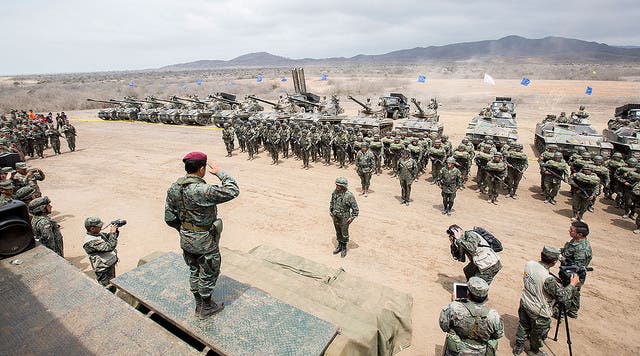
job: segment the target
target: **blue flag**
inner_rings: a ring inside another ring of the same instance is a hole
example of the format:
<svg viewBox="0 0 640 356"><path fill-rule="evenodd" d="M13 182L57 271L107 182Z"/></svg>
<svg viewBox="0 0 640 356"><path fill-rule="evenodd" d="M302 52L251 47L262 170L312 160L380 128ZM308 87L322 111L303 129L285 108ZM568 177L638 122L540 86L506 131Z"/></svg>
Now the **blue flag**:
<svg viewBox="0 0 640 356"><path fill-rule="evenodd" d="M524 76L520 84L523 86L528 86L531 82L529 78L525 77Z"/></svg>
<svg viewBox="0 0 640 356"><path fill-rule="evenodd" d="M264 80L263 79L262 75L258 75L256 79L256 82L260 83Z"/></svg>
<svg viewBox="0 0 640 356"><path fill-rule="evenodd" d="M130 81L129 84L130 87L134 87L135 85L134 81Z"/></svg>
<svg viewBox="0 0 640 356"><path fill-rule="evenodd" d="M589 86L587 86L586 89L585 94L587 95L591 95L593 91L593 88Z"/></svg>
<svg viewBox="0 0 640 356"><path fill-rule="evenodd" d="M228 82L227 85L228 87L232 87L233 85L233 83L232 82Z"/></svg>
<svg viewBox="0 0 640 356"><path fill-rule="evenodd" d="M181 87L181 88L186 90L188 87L188 85L187 84L183 84Z"/></svg>
<svg viewBox="0 0 640 356"><path fill-rule="evenodd" d="M418 82L421 83L425 83L426 80L426 76L422 75L419 75L418 78Z"/></svg>
<svg viewBox="0 0 640 356"><path fill-rule="evenodd" d="M202 80L197 80L196 84L199 86L203 85L202 84Z"/></svg>
<svg viewBox="0 0 640 356"><path fill-rule="evenodd" d="M281 81L282 82L286 82L287 80L285 76L282 76Z"/></svg>
<svg viewBox="0 0 640 356"><path fill-rule="evenodd" d="M326 81L327 80L327 76L324 72L321 77L322 82L323 81Z"/></svg>

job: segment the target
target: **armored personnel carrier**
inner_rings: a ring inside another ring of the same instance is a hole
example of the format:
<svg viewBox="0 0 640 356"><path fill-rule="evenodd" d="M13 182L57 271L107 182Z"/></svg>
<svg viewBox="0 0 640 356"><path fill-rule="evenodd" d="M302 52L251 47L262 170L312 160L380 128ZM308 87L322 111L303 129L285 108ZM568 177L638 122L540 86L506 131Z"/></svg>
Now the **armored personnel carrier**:
<svg viewBox="0 0 640 356"><path fill-rule="evenodd" d="M640 104L626 104L615 109L615 117L608 122L607 128L603 130L603 135L605 140L613 145L614 151L622 153L626 157L634 157L640 159Z"/></svg>
<svg viewBox="0 0 640 356"><path fill-rule="evenodd" d="M386 118L390 118L396 120L402 118L407 118L410 110L410 106L407 99L403 94L399 93L390 93L390 96L384 96L379 98L379 105L384 113Z"/></svg>
<svg viewBox="0 0 640 356"><path fill-rule="evenodd" d="M437 100L432 99L426 111L421 107L421 103L414 98L411 98L411 102L416 106L416 112L413 113L411 118L401 122L397 122L395 126L396 130L408 134L427 133L425 134L435 133L439 136L442 135L443 129L443 124L439 122L439 116L437 112Z"/></svg>
<svg viewBox="0 0 640 356"><path fill-rule="evenodd" d="M370 105L365 104L349 95L348 98L361 106L362 108L357 116L345 116L340 123L348 127L354 127L359 126L364 131L368 131L371 133L375 131L383 134L393 129L393 120L385 117L385 114L380 110L374 111Z"/></svg>
<svg viewBox="0 0 640 356"><path fill-rule="evenodd" d="M470 137L475 147L489 135L499 148L510 139L517 140L518 138L517 124L515 118L515 111L508 110L515 110L515 106L510 98L497 97L490 107L482 110L479 115L473 118L468 125L465 134ZM497 111L493 110L494 107L498 107Z"/></svg>
<svg viewBox="0 0 640 356"><path fill-rule="evenodd" d="M306 101L295 96L290 96L289 99L294 103L302 107L312 107L314 111L310 112L307 111L295 114L290 117L290 120L300 122L314 123L316 122L333 124L340 123L346 116L338 114L345 112L340 106L337 97L333 98L331 106L321 103Z"/></svg>
<svg viewBox="0 0 640 356"><path fill-rule="evenodd" d="M587 118L576 115L576 113L572 113L571 119L558 121L554 115L549 115L541 122L536 125L535 136L535 147L538 154L544 152L549 144L554 144L558 146L558 150L566 157L570 156L576 147L581 146L585 147L592 155L601 155L606 159L610 157L612 153L613 147L611 143L604 141L603 135L598 133Z"/></svg>

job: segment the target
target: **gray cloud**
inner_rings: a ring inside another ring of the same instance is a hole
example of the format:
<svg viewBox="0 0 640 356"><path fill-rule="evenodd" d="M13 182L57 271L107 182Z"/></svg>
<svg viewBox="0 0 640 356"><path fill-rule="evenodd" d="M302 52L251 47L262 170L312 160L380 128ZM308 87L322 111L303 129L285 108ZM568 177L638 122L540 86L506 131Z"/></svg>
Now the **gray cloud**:
<svg viewBox="0 0 640 356"><path fill-rule="evenodd" d="M73 0L59 1L31 0L4 4L0 16L0 30L3 34L0 44L3 52L1 72L8 74L140 69L202 59L230 59L249 52L264 51L293 58L351 56L358 54L378 54L400 49L498 38L513 34L531 38L539 38L552 35L596 41L616 45L640 45L640 8L634 0L539 1L529 2L494 0L419 1L415 0L377 1L346 1L328 0L320 2L285 1L203 0L176 1L172 0L140 1L113 0L108 2Z"/></svg>

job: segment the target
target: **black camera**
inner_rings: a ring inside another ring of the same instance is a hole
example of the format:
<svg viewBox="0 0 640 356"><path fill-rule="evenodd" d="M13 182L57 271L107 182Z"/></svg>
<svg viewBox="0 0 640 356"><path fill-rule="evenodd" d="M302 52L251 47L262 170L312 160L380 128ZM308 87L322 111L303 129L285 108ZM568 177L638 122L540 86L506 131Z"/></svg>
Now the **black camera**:
<svg viewBox="0 0 640 356"><path fill-rule="evenodd" d="M111 221L110 225L115 226L117 228L121 227L127 224L127 221L123 219L117 219L113 221Z"/></svg>
<svg viewBox="0 0 640 356"><path fill-rule="evenodd" d="M570 282L572 275L576 274L582 282L586 279L587 270L585 267L581 267L576 265L566 265L559 267L559 274L558 276L563 286L567 286Z"/></svg>
<svg viewBox="0 0 640 356"><path fill-rule="evenodd" d="M454 230L462 230L462 228L455 224L454 224L450 226L449 227L446 231L446 232L448 235L449 236L455 236L455 234Z"/></svg>

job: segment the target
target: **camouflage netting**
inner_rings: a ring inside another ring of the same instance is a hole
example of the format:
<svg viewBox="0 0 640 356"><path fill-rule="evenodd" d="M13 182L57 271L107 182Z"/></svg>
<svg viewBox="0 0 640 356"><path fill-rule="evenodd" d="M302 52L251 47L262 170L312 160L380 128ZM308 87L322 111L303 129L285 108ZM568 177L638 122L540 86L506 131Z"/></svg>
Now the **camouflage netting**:
<svg viewBox="0 0 640 356"><path fill-rule="evenodd" d="M410 346L412 329L411 322L412 296L350 275L342 269L332 269L301 257L289 254L281 250L266 246L259 246L247 253L222 249L222 274L261 289L287 303L325 320L336 324L341 328L341 332L328 347L325 355L390 355Z"/></svg>

